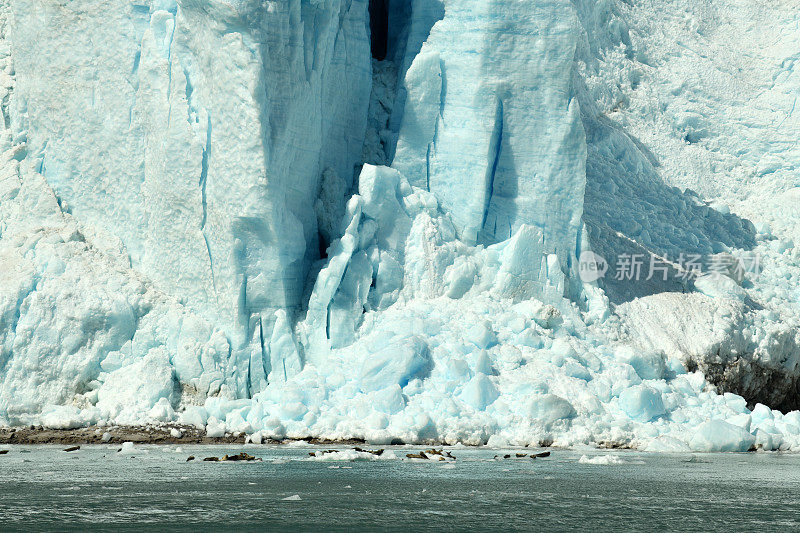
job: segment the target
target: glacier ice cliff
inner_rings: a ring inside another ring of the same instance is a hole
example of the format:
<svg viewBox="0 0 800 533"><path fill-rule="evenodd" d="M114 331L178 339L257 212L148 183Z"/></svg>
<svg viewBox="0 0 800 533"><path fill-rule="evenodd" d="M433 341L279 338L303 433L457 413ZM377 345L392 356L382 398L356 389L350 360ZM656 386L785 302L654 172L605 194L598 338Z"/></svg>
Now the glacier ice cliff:
<svg viewBox="0 0 800 533"><path fill-rule="evenodd" d="M800 9L789 4L729 6L718 0L438 0L2 0L0 4L0 108L0 424L35 424L65 428L96 424L181 423L260 439L294 437L513 444L626 444L654 450L800 449L800 357L800 183L797 179ZM581 272L586 255L608 260L608 275L587 279ZM618 260L639 257L642 279L615 275ZM753 264L759 268L720 270L713 264ZM700 269L686 269L685 257L700 258Z"/></svg>
<svg viewBox="0 0 800 533"><path fill-rule="evenodd" d="M118 240L132 268L146 276L156 288L182 301L188 308L217 325L231 340L230 387L243 396L263 388L269 368L261 353L262 337L272 335L275 311L299 307L308 266L318 257L316 214L307 207L316 199L322 170L331 169L349 185L362 148L371 83L365 1L329 2L130 2L121 0L104 2L15 2L11 4L10 40L16 73L14 131L25 132L28 153L40 159L39 170L58 199L60 208L72 215L78 224L103 231L102 239Z"/></svg>

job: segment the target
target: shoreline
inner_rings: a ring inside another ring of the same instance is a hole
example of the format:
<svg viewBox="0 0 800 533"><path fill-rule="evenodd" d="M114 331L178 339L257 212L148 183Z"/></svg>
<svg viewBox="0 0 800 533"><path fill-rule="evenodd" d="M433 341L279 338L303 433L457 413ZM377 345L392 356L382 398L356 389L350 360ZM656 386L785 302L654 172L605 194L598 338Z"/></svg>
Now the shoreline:
<svg viewBox="0 0 800 533"><path fill-rule="evenodd" d="M286 438L279 440L264 438L261 443L250 443L246 434L233 434L222 437L208 437L205 431L192 426L171 424L163 426L94 426L70 429L51 429L40 426L16 427L0 427L0 445L92 445L132 443L136 444L163 445L215 445L236 444L289 445L295 442L304 442L316 446L356 446L371 445L363 439L327 439L314 437ZM402 442L398 440L380 446L426 446L443 447L452 445L437 441L413 442ZM630 444L603 442L595 445L597 450L635 450ZM510 446L510 448L525 448L546 449L559 448L545 442L537 446ZM460 443L465 447L480 448L484 446ZM109 436L104 440L106 432Z"/></svg>
<svg viewBox="0 0 800 533"><path fill-rule="evenodd" d="M209 437L205 431L192 426L170 424L163 426L94 426L70 429L52 429L39 426L15 427L0 427L0 445L92 445L115 444L120 445L126 442L143 445L240 445L251 444L256 445L289 446L293 443L304 442L313 446L413 446L447 447L455 445L437 441L413 442L402 442L398 441L386 444L369 443L363 439L328 439L313 437L286 438L279 440L265 438L259 443L249 441L248 434L231 434L220 437ZM648 453L646 449L641 449L627 442L602 441L587 446L596 450L627 450ZM554 449L569 450L573 447L554 446L548 442L540 442L538 446L508 446L507 449ZM754 453L760 450L754 446L746 451L727 453ZM470 448L481 448L486 446L460 443L459 445ZM776 453L793 453L783 450L775 450Z"/></svg>
<svg viewBox="0 0 800 533"><path fill-rule="evenodd" d="M0 445L80 445L103 444L121 444L128 441L137 444L174 445L179 444L246 444L247 435L227 435L223 437L209 437L204 430L200 430L192 426L171 425L159 427L107 426L109 427L92 426L84 428L66 429L52 429L41 427L0 427ZM308 438L289 438L281 440L266 439L260 444L273 445L287 444L289 442L304 441L314 445L360 445L366 442L359 439L327 440L329 439Z"/></svg>

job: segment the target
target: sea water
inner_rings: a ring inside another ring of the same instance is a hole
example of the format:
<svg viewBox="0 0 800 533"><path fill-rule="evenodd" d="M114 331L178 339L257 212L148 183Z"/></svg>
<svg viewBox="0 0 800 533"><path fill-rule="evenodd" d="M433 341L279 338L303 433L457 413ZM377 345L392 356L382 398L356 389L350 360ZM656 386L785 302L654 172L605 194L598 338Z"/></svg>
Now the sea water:
<svg viewBox="0 0 800 533"><path fill-rule="evenodd" d="M501 450L482 448L448 448L455 461L423 461L407 459L406 454L420 452L423 447L391 447L395 459L368 461L316 461L308 455L330 448L303 446L138 446L102 445L65 453L64 446L6 446L10 453L0 456L0 522L2 531L55 529L60 531L113 530L241 531L258 530L535 530L564 531L590 528L636 530L750 530L799 529L798 496L800 492L800 455L773 453L729 454L647 454L627 451L555 450L546 458L519 457L532 450ZM244 451L262 460L254 462L206 462L201 459Z"/></svg>

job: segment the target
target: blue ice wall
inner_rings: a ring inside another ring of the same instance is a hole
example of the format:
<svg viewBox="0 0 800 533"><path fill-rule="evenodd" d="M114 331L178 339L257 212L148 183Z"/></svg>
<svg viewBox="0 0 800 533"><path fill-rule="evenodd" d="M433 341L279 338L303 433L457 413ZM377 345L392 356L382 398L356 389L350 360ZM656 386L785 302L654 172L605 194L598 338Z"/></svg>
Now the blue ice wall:
<svg viewBox="0 0 800 533"><path fill-rule="evenodd" d="M466 242L491 244L507 239L525 223L540 230L547 251L557 253L565 270L569 270L579 239L585 182L586 144L573 82L573 68L579 28L575 9L569 1L553 0L539 2L447 1L444 18L433 27L430 35L404 76L404 88L407 93L393 166L409 177L413 184L434 192L455 222L460 235Z"/></svg>
<svg viewBox="0 0 800 533"><path fill-rule="evenodd" d="M298 307L309 265L318 255L316 217L313 208L323 170L331 169L349 184L361 154L371 82L365 0L293 0L277 2L202 0L159 1L95 0L14 0L12 29L15 66L19 82L15 94L15 132L27 136L29 152L43 158L42 171L64 208L83 224L101 229L124 246L132 265L162 289L223 328L233 340L234 353L230 374L243 376L239 392L260 388L269 369L259 336L264 328L269 338L275 310Z"/></svg>

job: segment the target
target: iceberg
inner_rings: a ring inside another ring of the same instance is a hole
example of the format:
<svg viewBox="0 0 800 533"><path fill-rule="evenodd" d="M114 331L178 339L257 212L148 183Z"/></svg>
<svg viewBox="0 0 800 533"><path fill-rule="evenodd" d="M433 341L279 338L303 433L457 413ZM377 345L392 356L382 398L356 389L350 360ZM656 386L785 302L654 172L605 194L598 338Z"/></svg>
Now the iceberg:
<svg viewBox="0 0 800 533"><path fill-rule="evenodd" d="M717 0L688 5L679 12L667 2L564 0L102 0L13 0L0 4L0 330L0 425L40 425L64 429L95 425L179 424L204 429L209 437L245 433L252 442L288 438L362 439L378 444L421 442L521 445L623 445L656 451L800 450L800 251L800 183L796 178L800 130L797 13L789 4L718 6Z"/></svg>
<svg viewBox="0 0 800 533"><path fill-rule="evenodd" d="M756 441L757 438L744 429L720 420L711 420L698 427L697 431L690 441L690 446L693 451L706 452L737 452L747 451Z"/></svg>

